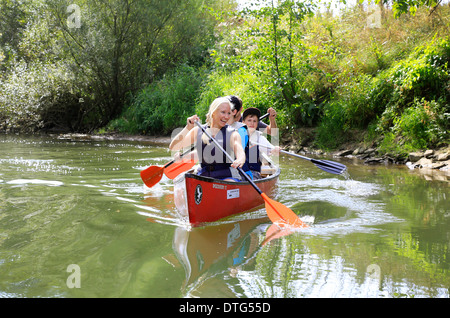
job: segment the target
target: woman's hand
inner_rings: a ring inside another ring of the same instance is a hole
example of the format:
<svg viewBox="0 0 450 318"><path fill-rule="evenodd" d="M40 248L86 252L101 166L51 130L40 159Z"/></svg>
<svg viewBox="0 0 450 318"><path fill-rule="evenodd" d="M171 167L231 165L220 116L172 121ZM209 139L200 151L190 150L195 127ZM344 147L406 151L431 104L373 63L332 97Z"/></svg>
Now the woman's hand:
<svg viewBox="0 0 450 318"><path fill-rule="evenodd" d="M173 155L174 160L173 158L174 162L180 162L181 160L181 153L182 152L178 151Z"/></svg>
<svg viewBox="0 0 450 318"><path fill-rule="evenodd" d="M187 118L187 124L185 128L184 128L174 137L169 145L169 149L173 151L176 151L181 149L190 145L196 141L196 135L192 135L192 131L195 125L195 121L201 122L198 116L197 115L193 115L193 116ZM193 138L188 138L188 136L192 137Z"/></svg>
<svg viewBox="0 0 450 318"><path fill-rule="evenodd" d="M236 158L232 164L231 163L231 167L236 168L241 168L245 164L246 158L245 152L242 146L242 141L240 136L238 132L234 131L231 136L231 138L230 143L234 151Z"/></svg>
<svg viewBox="0 0 450 318"><path fill-rule="evenodd" d="M238 169L236 168L242 168L245 163L245 155L244 158L237 158L231 165L231 167Z"/></svg>
<svg viewBox="0 0 450 318"><path fill-rule="evenodd" d="M199 117L197 115L193 115L193 116L187 118L187 126L186 126L188 130L191 130L195 125L195 123L196 121L201 122Z"/></svg>

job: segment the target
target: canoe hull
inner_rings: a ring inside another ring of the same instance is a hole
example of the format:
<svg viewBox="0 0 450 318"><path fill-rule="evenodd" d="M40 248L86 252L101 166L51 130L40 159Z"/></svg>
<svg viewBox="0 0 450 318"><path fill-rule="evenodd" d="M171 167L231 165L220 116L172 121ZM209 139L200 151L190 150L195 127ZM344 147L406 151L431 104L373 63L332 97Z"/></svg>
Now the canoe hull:
<svg viewBox="0 0 450 318"><path fill-rule="evenodd" d="M194 174L187 173L174 181L175 185L174 197L177 208L182 217L187 218L192 226L198 226L206 222L213 222L226 217L256 208L264 203L264 201L259 193L247 182L229 182L206 177L199 176ZM268 177L255 181L256 185L265 193L272 197L280 172L279 168L274 174Z"/></svg>

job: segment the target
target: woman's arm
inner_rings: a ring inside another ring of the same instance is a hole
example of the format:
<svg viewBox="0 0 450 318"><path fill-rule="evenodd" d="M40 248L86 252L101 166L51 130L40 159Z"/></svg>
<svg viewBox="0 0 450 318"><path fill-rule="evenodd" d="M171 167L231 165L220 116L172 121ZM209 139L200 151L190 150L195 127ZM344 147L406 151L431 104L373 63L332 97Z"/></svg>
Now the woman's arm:
<svg viewBox="0 0 450 318"><path fill-rule="evenodd" d="M179 150L192 144L196 141L198 127L194 127L195 125L195 121L198 121L199 119L197 115L195 115L188 118L186 127L184 127L182 131L175 136L172 140L169 146L169 149L175 151Z"/></svg>
<svg viewBox="0 0 450 318"><path fill-rule="evenodd" d="M197 138L198 127L195 127L189 131L184 137L180 138L179 138L177 142L175 142L175 137L174 139L169 146L169 149L173 151L177 151L189 146L195 143Z"/></svg>

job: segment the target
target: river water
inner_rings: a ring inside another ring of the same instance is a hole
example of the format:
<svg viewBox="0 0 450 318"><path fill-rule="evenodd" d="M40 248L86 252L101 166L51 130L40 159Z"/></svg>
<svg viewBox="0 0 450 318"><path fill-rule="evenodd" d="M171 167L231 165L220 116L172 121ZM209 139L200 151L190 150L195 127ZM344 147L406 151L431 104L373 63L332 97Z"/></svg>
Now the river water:
<svg viewBox="0 0 450 318"><path fill-rule="evenodd" d="M311 226L306 229L279 237L270 237L271 225L264 208L229 218L201 228L191 228L177 219L173 193L173 182L165 177L151 190L143 185L138 172L151 165L162 165L172 159L165 145L130 141L62 140L51 137L0 136L0 297L251 297L405 297L448 298L450 283L450 207L449 175L441 172L430 176L403 166L370 166L348 160L340 161L348 166L349 174L347 178L326 173L307 161L284 155L279 158L282 173L278 184L276 200L289 207Z"/></svg>

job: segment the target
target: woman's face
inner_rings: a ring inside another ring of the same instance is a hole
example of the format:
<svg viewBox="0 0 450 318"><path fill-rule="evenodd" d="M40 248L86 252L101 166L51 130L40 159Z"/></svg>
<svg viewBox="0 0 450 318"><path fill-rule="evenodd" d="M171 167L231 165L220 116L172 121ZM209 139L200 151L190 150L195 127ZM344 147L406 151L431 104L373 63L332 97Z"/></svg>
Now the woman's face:
<svg viewBox="0 0 450 318"><path fill-rule="evenodd" d="M224 127L227 123L231 116L231 108L229 104L227 103L222 103L216 110L213 114L212 116L213 126L220 127L220 128Z"/></svg>

